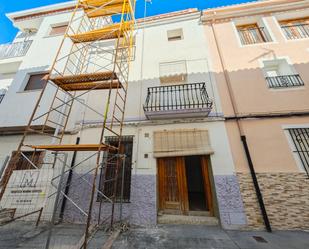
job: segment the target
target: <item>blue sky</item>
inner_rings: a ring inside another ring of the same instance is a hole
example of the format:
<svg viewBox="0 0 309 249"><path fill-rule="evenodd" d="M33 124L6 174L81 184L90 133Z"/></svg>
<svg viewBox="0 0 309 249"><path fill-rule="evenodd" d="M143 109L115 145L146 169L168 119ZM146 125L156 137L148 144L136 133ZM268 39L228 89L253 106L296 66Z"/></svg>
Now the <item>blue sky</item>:
<svg viewBox="0 0 309 249"><path fill-rule="evenodd" d="M15 29L9 19L4 14L8 13L37 7L64 2L69 2L65 0L0 0L0 44L11 42L15 35L16 35L17 29ZM194 8L203 9L220 6L224 6L232 4L246 2L251 2L255 0L152 0L152 4L148 4L147 12L147 16L149 16L179 10L190 8ZM144 13L144 0L137 0L136 17L143 17Z"/></svg>

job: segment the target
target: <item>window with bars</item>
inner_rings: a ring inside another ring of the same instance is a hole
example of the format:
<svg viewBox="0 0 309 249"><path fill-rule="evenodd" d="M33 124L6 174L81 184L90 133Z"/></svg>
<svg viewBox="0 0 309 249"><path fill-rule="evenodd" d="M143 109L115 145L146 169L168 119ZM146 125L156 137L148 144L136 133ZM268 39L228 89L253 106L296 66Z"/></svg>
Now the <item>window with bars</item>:
<svg viewBox="0 0 309 249"><path fill-rule="evenodd" d="M44 152L42 151L23 151L24 156L22 155L19 156L18 167L17 165L17 170L22 170L33 169L33 167L29 161L30 160L34 165L39 168L41 167L41 163L43 162ZM12 154L11 159L12 157L13 159L17 152L15 150ZM28 161L25 157L26 157L29 159Z"/></svg>
<svg viewBox="0 0 309 249"><path fill-rule="evenodd" d="M264 27L259 26L258 23L253 23L255 24L249 24L245 25L237 26L237 29L242 45L256 44L261 43L271 42L271 39L267 31Z"/></svg>
<svg viewBox="0 0 309 249"><path fill-rule="evenodd" d="M286 59L274 59L272 60L267 60L263 61L264 67L263 65L263 69L265 76L266 80L268 84L269 88L282 88L297 87L305 85L302 79L299 74L297 74L295 69L294 69L292 65L290 65Z"/></svg>
<svg viewBox="0 0 309 249"><path fill-rule="evenodd" d="M287 39L291 40L296 39L309 38L309 18L303 18L301 19L294 19L290 20L280 21L280 24L281 28Z"/></svg>
<svg viewBox="0 0 309 249"><path fill-rule="evenodd" d="M124 169L123 190L123 197L122 202L130 202L131 184L132 157L133 145L133 136L123 136L121 139L121 143L120 147L119 154L123 154L126 156L125 161ZM111 199L114 193L114 189L116 170L117 157L110 153L107 159L109 162L104 164L101 170L99 188L103 193L103 194ZM122 181L122 171L123 167L121 162L118 178L117 188L116 195L116 201L120 201L121 197ZM110 137L106 137L105 143L113 146L118 147L118 139L115 135ZM96 201L105 201L99 193Z"/></svg>
<svg viewBox="0 0 309 249"><path fill-rule="evenodd" d="M5 170L2 178L0 182L0 186L10 177L9 170L10 169L16 166L16 170L25 170L34 169L33 165L34 165L38 168L41 168L45 154L45 152L41 151L22 151L22 154L17 155L17 151L13 151L11 154L10 161L9 161Z"/></svg>
<svg viewBox="0 0 309 249"><path fill-rule="evenodd" d="M297 154L298 157L308 176L309 178L309 128L295 128L291 129L288 129L289 133L294 145L293 152Z"/></svg>

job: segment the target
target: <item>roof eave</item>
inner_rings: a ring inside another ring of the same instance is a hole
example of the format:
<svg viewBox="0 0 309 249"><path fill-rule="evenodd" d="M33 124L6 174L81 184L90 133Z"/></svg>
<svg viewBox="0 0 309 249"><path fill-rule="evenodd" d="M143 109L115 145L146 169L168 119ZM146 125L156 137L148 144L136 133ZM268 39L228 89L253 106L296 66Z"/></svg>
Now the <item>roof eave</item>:
<svg viewBox="0 0 309 249"><path fill-rule="evenodd" d="M70 1L68 2L62 3L45 6L26 10L9 13L6 14L7 17L13 22L17 19L22 18L22 17L31 15L36 14L39 12L44 12L51 11L59 9L63 9L73 7L76 5L76 1Z"/></svg>
<svg viewBox="0 0 309 249"><path fill-rule="evenodd" d="M224 7L216 8L203 11L202 22L210 22L215 20L219 20L228 19L246 16L253 15L263 14L265 13L282 11L291 10L297 8L302 8L309 7L309 2L305 0L264 0L266 1L261 1L250 3L241 4Z"/></svg>

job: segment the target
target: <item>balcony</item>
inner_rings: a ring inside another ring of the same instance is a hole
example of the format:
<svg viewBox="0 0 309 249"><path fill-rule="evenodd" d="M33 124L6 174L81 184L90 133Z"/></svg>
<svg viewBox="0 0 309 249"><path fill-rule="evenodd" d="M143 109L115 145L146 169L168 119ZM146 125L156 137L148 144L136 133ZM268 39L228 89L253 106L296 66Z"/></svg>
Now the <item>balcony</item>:
<svg viewBox="0 0 309 249"><path fill-rule="evenodd" d="M14 43L8 44L0 45L0 60L5 59L17 57L25 56L32 43L32 40L28 40L28 41Z"/></svg>
<svg viewBox="0 0 309 249"><path fill-rule="evenodd" d="M4 98L5 94L1 94L0 92L0 105L1 103Z"/></svg>
<svg viewBox="0 0 309 249"><path fill-rule="evenodd" d="M171 85L167 86L153 87L148 88L147 97L144 106L144 110L145 114L148 119L177 118L186 117L204 117L208 116L212 108L213 101L208 97L205 83L192 83L194 84Z"/></svg>
<svg viewBox="0 0 309 249"><path fill-rule="evenodd" d="M296 24L292 25L282 25L281 27L287 39L292 40L296 39L309 38L309 24Z"/></svg>
<svg viewBox="0 0 309 249"><path fill-rule="evenodd" d="M293 87L304 86L304 83L300 76L301 75L285 75L283 76L278 76L270 77L266 77L266 81L267 81L270 88L284 88Z"/></svg>
<svg viewBox="0 0 309 249"><path fill-rule="evenodd" d="M264 27L257 27L255 28L243 28L245 29L240 28L239 27L238 32L242 45L246 45L262 43L270 42L271 40L269 36Z"/></svg>

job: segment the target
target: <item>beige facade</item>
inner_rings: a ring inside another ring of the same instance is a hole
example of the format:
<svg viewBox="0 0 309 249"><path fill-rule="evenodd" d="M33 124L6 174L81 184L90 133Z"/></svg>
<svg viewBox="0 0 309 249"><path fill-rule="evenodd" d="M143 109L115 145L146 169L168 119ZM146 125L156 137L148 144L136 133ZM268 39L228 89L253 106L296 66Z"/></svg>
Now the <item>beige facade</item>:
<svg viewBox="0 0 309 249"><path fill-rule="evenodd" d="M248 228L264 228L263 220L250 173L246 154L240 136L246 137L252 161L257 177L270 223L273 229L293 229L308 228L309 207L308 202L308 172L309 90L308 86L309 78L309 41L307 21L309 17L309 3L305 1L263 1L204 11L203 21L210 51L212 64L212 69L217 85L226 122L226 126L246 213ZM284 23L287 19L291 24L286 27ZM296 20L294 25L292 20Z"/></svg>

